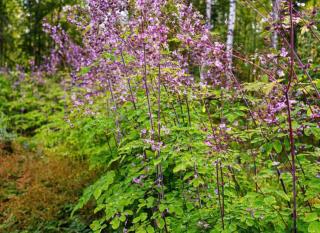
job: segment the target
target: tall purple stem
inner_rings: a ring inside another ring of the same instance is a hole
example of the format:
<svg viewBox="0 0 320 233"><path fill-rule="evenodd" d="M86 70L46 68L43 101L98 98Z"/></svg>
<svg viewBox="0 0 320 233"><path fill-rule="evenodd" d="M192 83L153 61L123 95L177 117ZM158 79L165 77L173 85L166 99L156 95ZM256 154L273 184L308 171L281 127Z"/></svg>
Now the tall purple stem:
<svg viewBox="0 0 320 233"><path fill-rule="evenodd" d="M293 130L292 125L291 108L290 103L289 92L291 87L291 83L294 76L294 34L293 13L293 0L289 0L289 4L290 24L290 71L288 85L285 94L287 109L288 115L287 119L289 128L290 148L291 156L292 163L291 161L292 183L292 189L293 201L292 214L293 228L293 232L296 233L297 231L297 206L296 199L297 195L296 188L296 176L295 155L295 148Z"/></svg>

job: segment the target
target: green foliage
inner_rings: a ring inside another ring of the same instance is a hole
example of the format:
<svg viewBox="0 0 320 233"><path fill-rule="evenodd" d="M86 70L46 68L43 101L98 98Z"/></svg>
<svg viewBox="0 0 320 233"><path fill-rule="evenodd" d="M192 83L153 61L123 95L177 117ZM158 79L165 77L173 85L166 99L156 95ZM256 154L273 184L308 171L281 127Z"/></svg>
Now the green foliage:
<svg viewBox="0 0 320 233"><path fill-rule="evenodd" d="M249 109L241 99L235 99L232 94L224 94L224 106L219 105L218 100L212 100L204 109L202 101L191 101L190 106L191 126L188 122L188 109L185 102L173 103L171 99L174 94L163 93L161 106L163 115L166 119L160 119L166 128L162 130L161 140L164 144L159 156L138 132L144 129L150 130L146 107L146 98L142 92L137 101L137 112L129 102L121 112L121 130L123 136L119 145L112 134L116 134L113 115L105 116L98 114L93 117L85 117L85 121L78 126L79 120L74 121L74 128L65 132L76 131L89 140L86 144L78 135L76 140L86 151L87 145L92 146L91 156L96 157L93 161L94 166L103 167L107 171L98 181L86 189L74 211L83 207L92 199L97 203L93 213L101 215L90 226L94 232L117 232L126 229L130 232L153 232L166 229L171 232L289 232L291 209L287 207L290 200L291 174L287 167L289 163L287 158L290 148L286 133L279 133L279 127L263 123L257 128L249 117ZM303 136L296 138L299 148L304 148L297 156L300 164L298 170L303 169L304 174L299 175L300 184L306 192L299 192L299 213L305 214L306 218L299 218L300 229L306 229L301 232L313 232L318 222L319 188L317 174L318 170L313 164L320 149L316 146L319 141L316 124L309 123L310 127ZM212 116L214 126L220 127L221 116L225 116L229 149L225 153L211 151L205 143L206 135L202 129L202 122L207 122L207 110ZM219 211L215 165L215 161L221 161L224 180L224 193L225 229L223 231ZM159 200L158 196L162 188L155 184L156 166L162 164L164 180L164 199ZM105 147L109 144L109 152L98 153L100 146ZM268 93L260 92L259 82L256 90L251 88L249 92L256 91L263 95ZM285 182L286 190L282 189L279 177ZM280 125L285 124L286 118L280 116ZM261 130L270 132L265 136L261 134ZM294 119L299 122L300 116L295 114ZM103 144L92 141L93 134L99 142ZM259 102L263 99L256 96L254 100ZM277 169L282 173L278 178ZM312 205L312 213L307 205ZM172 113L174 106L177 115ZM180 99L189 98L180 95ZM69 137L61 141L69 141ZM214 95L219 96L217 91Z"/></svg>
<svg viewBox="0 0 320 233"><path fill-rule="evenodd" d="M10 131L19 133L22 136L33 136L36 130L49 121L50 117L63 111L64 104L63 97L63 91L60 85L53 80L39 81L30 76L19 73L12 72L11 74L0 77L4 92L2 92L0 96L3 100L0 105L0 109L4 114L8 116L8 127Z"/></svg>
<svg viewBox="0 0 320 233"><path fill-rule="evenodd" d="M8 120L6 116L1 112L0 113L0 142L3 142L12 140L14 138L14 134L13 133L9 133L7 129L8 127Z"/></svg>
<svg viewBox="0 0 320 233"><path fill-rule="evenodd" d="M9 82L3 77L5 76L0 75L0 89L2 90L0 96L0 144L5 143L12 140L14 137L15 136L14 133L9 131L9 118L5 113L5 103L7 102L7 98L9 93L11 89L10 88Z"/></svg>

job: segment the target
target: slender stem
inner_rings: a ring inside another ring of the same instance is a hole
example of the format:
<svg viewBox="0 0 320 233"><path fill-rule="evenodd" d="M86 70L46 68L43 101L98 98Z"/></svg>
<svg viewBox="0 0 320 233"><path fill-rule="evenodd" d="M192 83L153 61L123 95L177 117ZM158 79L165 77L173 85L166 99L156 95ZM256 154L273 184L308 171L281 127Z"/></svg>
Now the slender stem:
<svg viewBox="0 0 320 233"><path fill-rule="evenodd" d="M276 211L280 217L282 221L285 225L287 228L288 226L288 225L285 221L282 215L281 216L281 212L272 205L271 204L271 208L275 210L273 211ZM262 192L264 191L262 191L260 186L258 186L259 191L260 189L260 194L265 197L268 196Z"/></svg>
<svg viewBox="0 0 320 233"><path fill-rule="evenodd" d="M173 110L175 117L175 121L173 121L179 125L180 125L180 123L178 115L176 109L174 105L170 100L169 103L171 106ZM164 85L166 84L162 84L164 88L164 89L168 96L169 96L169 93L166 86Z"/></svg>
<svg viewBox="0 0 320 233"><path fill-rule="evenodd" d="M254 154L252 149L250 149L251 155L253 157L254 165L254 169L255 183L255 189L257 193L258 191L258 184L256 178L257 180L257 168L256 159L256 155Z"/></svg>
<svg viewBox="0 0 320 233"><path fill-rule="evenodd" d="M220 168L221 184L221 189L222 205L222 217L224 220L224 214L225 210L224 212L225 207L224 200L224 182L223 173L222 166L222 162L220 161ZM224 227L224 222L223 224L223 229Z"/></svg>
<svg viewBox="0 0 320 233"><path fill-rule="evenodd" d="M185 95L186 104L187 108L188 120L188 126L190 127L192 126L191 121L190 107L189 104L188 97L189 96ZM201 201L200 190L199 185L197 188L197 196L200 208L202 207ZM194 165L194 172L196 177L200 176L199 175L196 162L195 160ZM189 145L189 149L191 152L192 154L192 150L190 146Z"/></svg>
<svg viewBox="0 0 320 233"><path fill-rule="evenodd" d="M276 167L277 175L280 182L282 188L285 194L287 194L286 185L285 187L284 181L281 177L281 173L278 167ZM274 160L271 154L269 156L271 160L271 161L275 161ZM291 205L289 200L288 203L287 202L289 208L291 208Z"/></svg>
<svg viewBox="0 0 320 233"><path fill-rule="evenodd" d="M149 115L149 119L151 131L151 140L154 140L154 133L155 133L154 129L152 112L151 107L150 94L147 81L147 71L146 50L146 44L144 41L143 46L143 55L144 71L143 80L145 88L145 90L147 98L148 109ZM161 186L162 190L160 194L159 195L159 203L162 198L163 198L162 191L163 193L162 178L163 180L162 169L158 164L157 169L157 179ZM158 89L158 131L159 141L160 139L160 128L161 124L159 123L160 121L160 89ZM161 69L160 64L160 58L159 60L159 65L158 84L158 88L161 88L161 83L160 79L161 73L160 74ZM165 223L165 232L168 232L167 225L165 217L162 212L162 217ZM157 155L159 158L160 154L160 151L158 151ZM142 24L142 30L144 30L144 24Z"/></svg>
<svg viewBox="0 0 320 233"><path fill-rule="evenodd" d="M235 185L235 188L239 196L240 194L241 196L241 191L240 186L237 180L232 167L229 165L228 164L228 169L231 174L232 179Z"/></svg>
<svg viewBox="0 0 320 233"><path fill-rule="evenodd" d="M128 78L127 81L131 97L131 100L133 104L135 110L137 110L136 104L135 101L133 94L132 87L131 88L130 78L129 78L126 65L123 54L123 52L121 49L121 57L125 72L126 77Z"/></svg>
<svg viewBox="0 0 320 233"><path fill-rule="evenodd" d="M184 123L185 125L184 113L182 105L182 102L180 98L179 94L177 95L179 106L180 106L180 110L182 118L183 125Z"/></svg>
<svg viewBox="0 0 320 233"><path fill-rule="evenodd" d="M291 111L290 103L288 95L288 93L285 93L286 99L287 108L288 114L288 120L289 130L290 146L291 160L292 185L293 205L292 209L293 227L293 232L295 233L297 232L296 217L297 219L296 202L296 195L297 197L296 188L296 175L295 156L294 141L292 124Z"/></svg>
<svg viewBox="0 0 320 233"><path fill-rule="evenodd" d="M145 42L143 45L143 52L144 66L144 70L143 83L144 81L145 90L147 98L148 111L149 115L149 119L151 131L151 138L153 141L154 137L154 131L153 118L151 108L151 104L148 85L147 80L147 70L146 57L146 53Z"/></svg>
<svg viewBox="0 0 320 233"><path fill-rule="evenodd" d="M292 214L293 228L293 232L296 233L297 231L297 205L296 198L297 200L296 185L296 176L295 155L295 148L293 132L292 123L291 113L291 109L289 95L290 88L294 73L294 34L293 13L293 0L289 0L290 25L290 51L291 49L290 56L290 69L289 80L286 92L285 91L285 95L288 115L287 121L288 120L289 131L290 145L291 158L292 162L291 161L292 169L291 167L292 177L292 189L293 201Z"/></svg>
<svg viewBox="0 0 320 233"><path fill-rule="evenodd" d="M158 142L160 147L161 137L161 63L160 65L161 58L159 58L158 73L158 83L157 98L158 112L157 117L158 117L157 121L158 131ZM164 197L163 179L162 168L161 163L157 165L158 181L160 182L161 188L160 199L163 199ZM157 155L159 159L160 156L160 149L159 148Z"/></svg>
<svg viewBox="0 0 320 233"><path fill-rule="evenodd" d="M119 144L122 136L121 133L120 125L119 120L117 109L118 109L116 101L114 97L112 85L110 81L110 79L108 79L108 83L109 89L111 96L114 106L115 119L117 134L116 140L117 144Z"/></svg>
<svg viewBox="0 0 320 233"><path fill-rule="evenodd" d="M219 163L220 162L216 161L216 180L217 186L218 198L219 206L221 221L223 229L224 229L224 219L222 209L221 195L220 190L219 174Z"/></svg>
<svg viewBox="0 0 320 233"><path fill-rule="evenodd" d="M188 120L189 127L193 126L191 124L191 117L189 104L188 97L189 96L185 95L186 104L187 108Z"/></svg>

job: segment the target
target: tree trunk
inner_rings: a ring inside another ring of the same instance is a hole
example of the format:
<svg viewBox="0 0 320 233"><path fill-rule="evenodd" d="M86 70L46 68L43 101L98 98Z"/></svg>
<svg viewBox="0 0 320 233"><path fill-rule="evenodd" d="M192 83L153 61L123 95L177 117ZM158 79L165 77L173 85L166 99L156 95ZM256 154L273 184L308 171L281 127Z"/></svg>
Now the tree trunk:
<svg viewBox="0 0 320 233"><path fill-rule="evenodd" d="M4 66L4 61L5 57L4 52L5 52L4 47L4 28L5 22L4 24L5 12L5 8L4 4L2 0L0 0L0 67Z"/></svg>
<svg viewBox="0 0 320 233"><path fill-rule="evenodd" d="M206 0L206 20L207 26L210 28L208 29L212 29L211 14L212 16L212 0Z"/></svg>
<svg viewBox="0 0 320 233"><path fill-rule="evenodd" d="M234 32L236 15L236 0L230 0L229 15L228 24L228 28L227 41L226 48L228 64L228 70L231 71L232 71L232 56L234 36Z"/></svg>
<svg viewBox="0 0 320 233"><path fill-rule="evenodd" d="M210 31L213 28L211 14L212 16L212 5L213 1L211 0L206 0L206 23ZM206 66L202 64L200 67L200 79L201 81L205 81L206 79L206 75L207 71Z"/></svg>
<svg viewBox="0 0 320 233"><path fill-rule="evenodd" d="M277 24L279 20L279 16L280 4L279 0L272 0L272 16L274 25L276 25ZM278 45L278 33L275 28L274 30L273 28L272 39L272 47L275 49L277 49Z"/></svg>

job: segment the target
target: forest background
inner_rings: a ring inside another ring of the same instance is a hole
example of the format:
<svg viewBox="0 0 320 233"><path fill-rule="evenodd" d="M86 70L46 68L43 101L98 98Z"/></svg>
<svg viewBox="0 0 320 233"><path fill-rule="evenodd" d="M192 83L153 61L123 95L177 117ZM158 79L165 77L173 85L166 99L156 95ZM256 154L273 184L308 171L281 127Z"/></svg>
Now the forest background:
<svg viewBox="0 0 320 233"><path fill-rule="evenodd" d="M320 86L320 63L319 0L284 1L278 0L128 1L123 9L122 1L91 1L91 10L83 0L0 0L0 232L252 232L320 232L320 124L319 90ZM112 31L100 38L95 26L100 22L98 9L110 13L117 21L110 20L111 29L120 29L122 39L133 46L114 44ZM145 25L165 28L150 42L143 29ZM124 21L133 25L129 30L119 18L119 12L126 12ZM152 44L159 44L159 48L153 48ZM139 38L130 37L135 33ZM140 35L145 41L139 42Z"/></svg>

